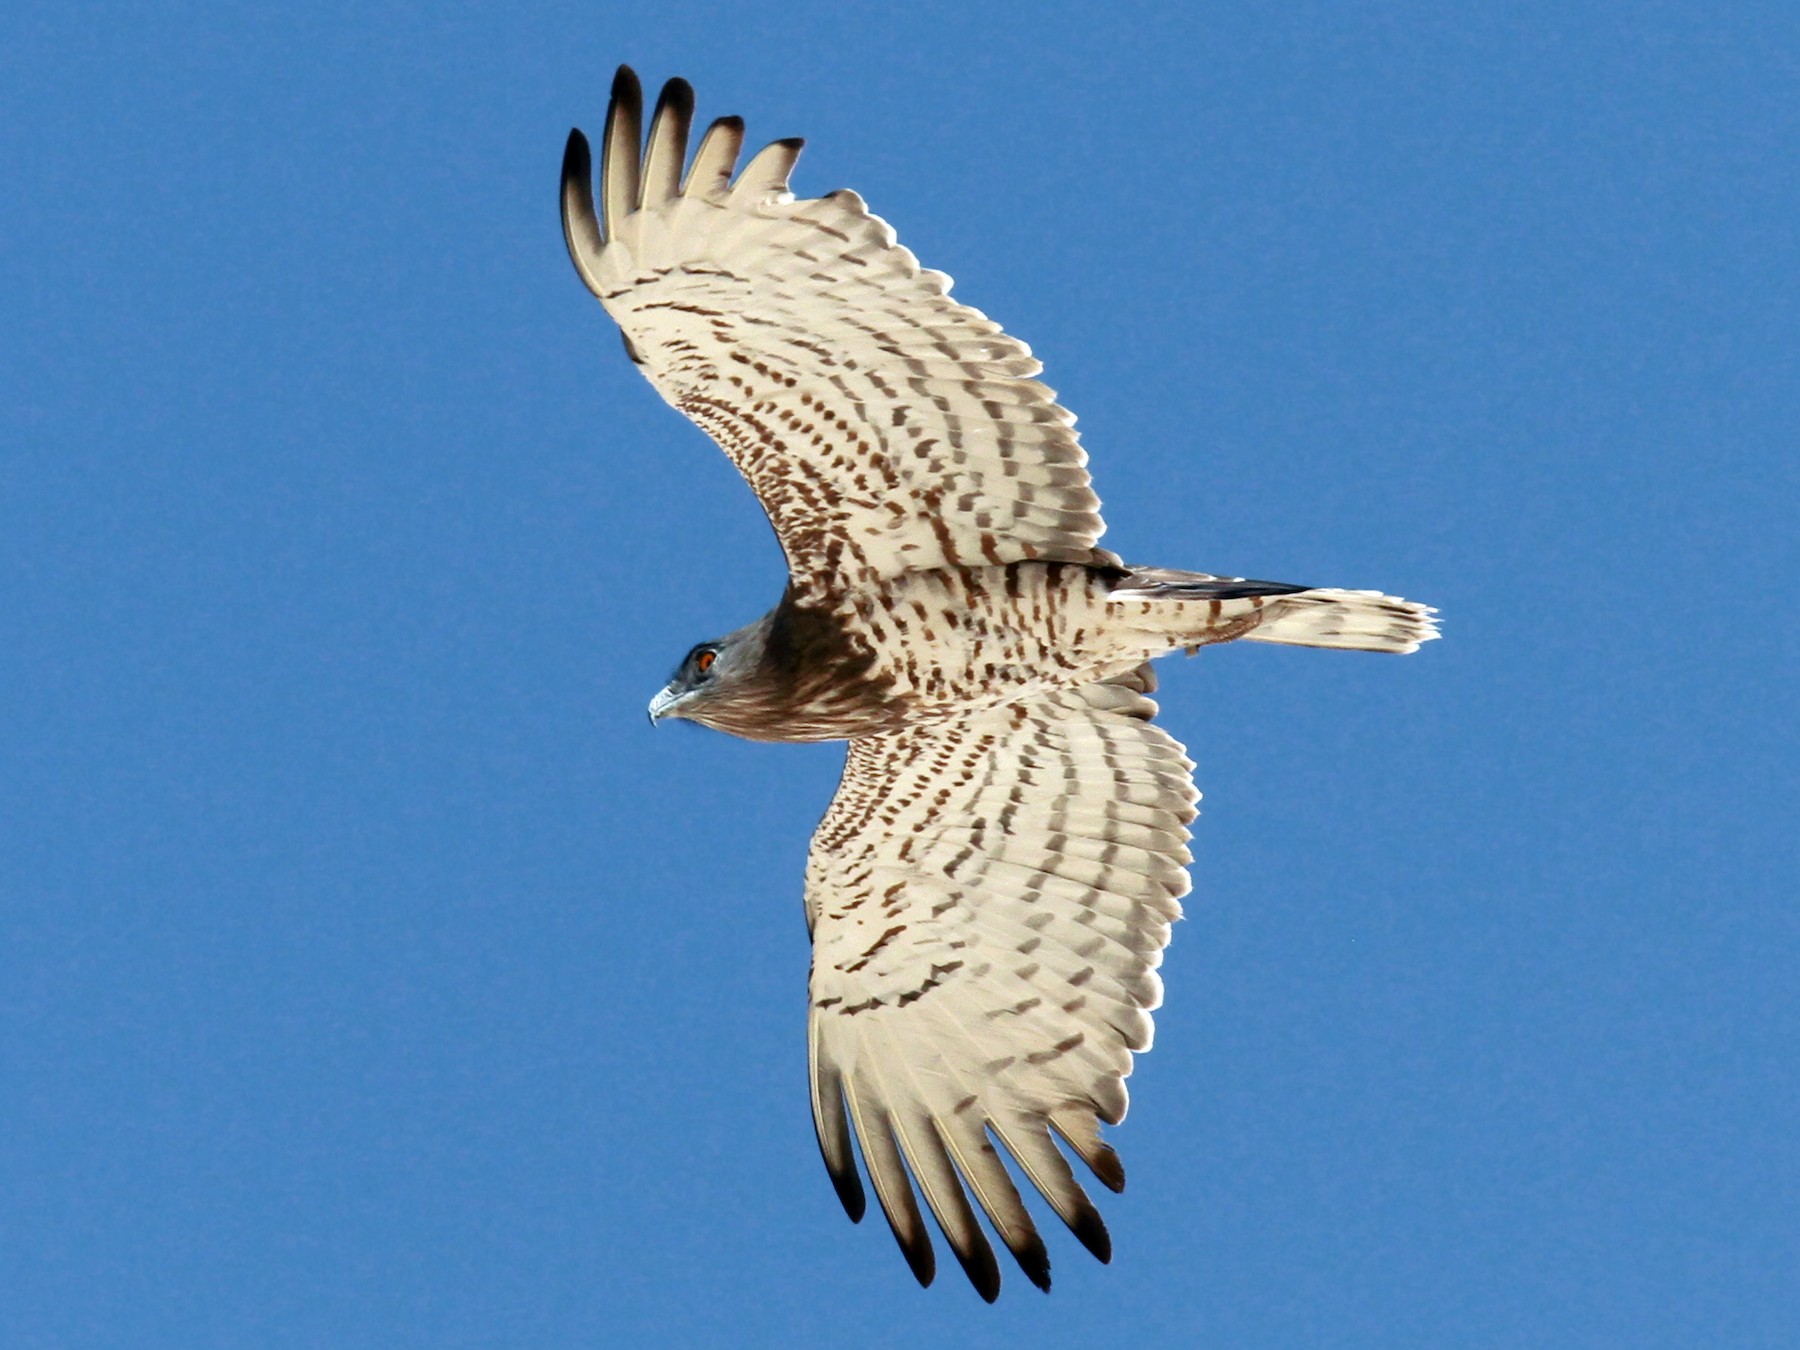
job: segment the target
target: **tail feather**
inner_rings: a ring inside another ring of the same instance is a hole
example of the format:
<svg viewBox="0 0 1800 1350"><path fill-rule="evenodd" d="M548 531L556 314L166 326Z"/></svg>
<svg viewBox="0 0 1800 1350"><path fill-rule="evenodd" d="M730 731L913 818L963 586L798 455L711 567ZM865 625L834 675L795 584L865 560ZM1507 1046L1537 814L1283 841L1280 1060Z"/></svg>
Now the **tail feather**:
<svg viewBox="0 0 1800 1350"><path fill-rule="evenodd" d="M1195 645L1240 637L1252 641L1336 649L1406 653L1439 636L1433 608L1374 591L1317 588L1162 569L1136 569L1122 579L1111 593L1111 599L1208 603L1204 621L1194 633ZM1173 609L1168 617L1171 628L1180 626L1180 609Z"/></svg>
<svg viewBox="0 0 1800 1350"><path fill-rule="evenodd" d="M1405 654L1417 651L1421 644L1440 637L1433 608L1374 591L1331 589L1311 589L1269 601L1259 624L1245 635L1246 640L1290 645Z"/></svg>

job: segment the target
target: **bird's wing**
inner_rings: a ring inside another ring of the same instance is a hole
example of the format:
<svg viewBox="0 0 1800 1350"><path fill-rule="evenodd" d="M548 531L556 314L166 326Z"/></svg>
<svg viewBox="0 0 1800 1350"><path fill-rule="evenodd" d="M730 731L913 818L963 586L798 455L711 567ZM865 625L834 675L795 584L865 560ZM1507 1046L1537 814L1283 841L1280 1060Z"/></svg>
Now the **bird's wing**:
<svg viewBox="0 0 1800 1350"><path fill-rule="evenodd" d="M1042 368L1026 347L980 313L948 298L949 278L924 268L852 191L795 201L787 185L802 142L774 141L732 178L744 134L740 118L716 120L687 164L693 92L677 79L662 90L645 144L640 138L642 96L635 74L619 69L605 130L598 216L586 138L572 131L563 165L562 202L566 242L579 274L623 330L627 350L660 394L717 440L760 498L786 553L797 601L824 604L851 587L911 570L1029 560L1110 561L1094 547L1103 527L1070 415L1034 375Z"/></svg>
<svg viewBox="0 0 1800 1350"><path fill-rule="evenodd" d="M934 1260L908 1171L977 1289L991 1301L1000 1287L996 1262L968 1200L973 1196L1033 1283L1049 1287L1046 1251L996 1149L1001 1145L1088 1249L1105 1261L1111 1249L1103 1223L1052 1138L1058 1135L1111 1190L1123 1187L1123 1169L1097 1129L1124 1117L1132 1052L1148 1049L1162 986L1156 971L1188 885L1186 841L1197 798L1184 748L1151 722L1153 678L1147 665L1133 674L944 722L853 741L839 791L813 839L805 891L814 944L809 1038L814 1117L825 1161L845 1208L858 1219L865 1203L850 1145L853 1131L877 1196L917 1278L930 1282Z"/></svg>

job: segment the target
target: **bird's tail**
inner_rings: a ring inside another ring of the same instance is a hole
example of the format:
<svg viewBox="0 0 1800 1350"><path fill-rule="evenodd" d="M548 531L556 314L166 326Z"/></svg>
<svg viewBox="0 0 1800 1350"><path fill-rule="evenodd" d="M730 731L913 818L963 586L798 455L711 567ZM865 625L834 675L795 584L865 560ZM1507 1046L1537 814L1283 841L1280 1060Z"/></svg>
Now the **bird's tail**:
<svg viewBox="0 0 1800 1350"><path fill-rule="evenodd" d="M1269 602L1259 625L1244 635L1247 640L1298 646L1411 654L1423 643L1440 636L1433 608L1372 590L1309 589Z"/></svg>
<svg viewBox="0 0 1800 1350"><path fill-rule="evenodd" d="M1334 649L1410 653L1439 634L1433 608L1374 591L1309 588L1287 584L1147 569L1130 574L1109 594L1112 601L1134 600L1206 602L1205 621L1195 636L1196 645L1239 637L1253 641Z"/></svg>

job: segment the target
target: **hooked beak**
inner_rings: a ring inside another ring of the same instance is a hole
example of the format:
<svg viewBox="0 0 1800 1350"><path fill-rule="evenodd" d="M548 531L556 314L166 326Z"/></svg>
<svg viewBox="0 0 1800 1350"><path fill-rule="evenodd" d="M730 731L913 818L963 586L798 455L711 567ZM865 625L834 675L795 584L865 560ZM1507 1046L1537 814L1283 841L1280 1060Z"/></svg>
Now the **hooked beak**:
<svg viewBox="0 0 1800 1350"><path fill-rule="evenodd" d="M666 687L653 698L648 706L649 721L654 725L665 716L669 715L669 711L680 699L681 695L674 692L671 688Z"/></svg>

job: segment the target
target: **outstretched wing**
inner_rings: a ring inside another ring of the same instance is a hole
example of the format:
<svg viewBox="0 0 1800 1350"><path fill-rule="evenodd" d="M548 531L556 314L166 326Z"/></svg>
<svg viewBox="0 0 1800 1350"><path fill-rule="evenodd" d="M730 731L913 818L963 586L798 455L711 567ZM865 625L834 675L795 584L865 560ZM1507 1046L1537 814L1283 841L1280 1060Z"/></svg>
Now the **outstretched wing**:
<svg viewBox="0 0 1800 1350"><path fill-rule="evenodd" d="M685 81L669 81L657 103L646 145L640 152L641 90L633 72L620 67L606 121L599 219L595 216L587 140L572 131L564 161L562 195L565 236L578 273L623 330L627 349L662 396L713 436L749 482L775 526L800 603L827 603L848 588L911 570L1032 560L1091 562L1103 527L1070 415L1035 376L1041 364L992 320L948 298L949 278L921 266L852 191L796 201L787 187L802 142L774 141L732 178L744 134L740 118L714 121L683 177L694 96Z"/></svg>
<svg viewBox="0 0 1800 1350"><path fill-rule="evenodd" d="M1104 1225L1051 1136L1058 1135L1110 1189L1122 1189L1124 1172L1097 1127L1123 1119L1132 1052L1148 1050L1162 987L1156 970L1188 885L1186 841L1197 798L1184 748L1151 723L1153 678L1147 665L1131 675L940 723L852 741L842 784L812 843L805 891L814 944L809 1035L814 1118L827 1167L850 1217L860 1218L865 1203L851 1148L852 1129L886 1215L917 1279L930 1283L933 1253L908 1178L909 1170L969 1277L989 1301L998 1294L1000 1273L968 1199L971 1193L1032 1282L1049 1288L1048 1256L995 1145L1002 1145L1087 1248L1105 1262L1111 1249Z"/></svg>

